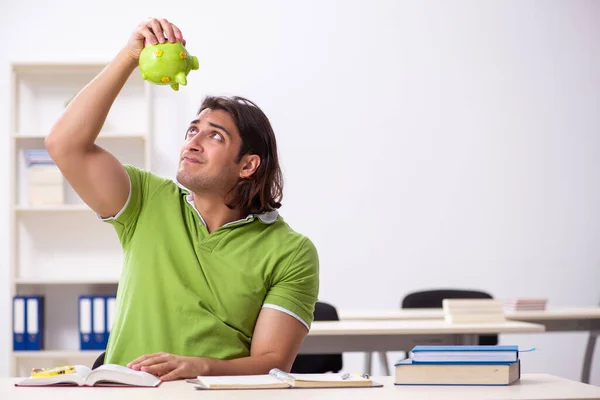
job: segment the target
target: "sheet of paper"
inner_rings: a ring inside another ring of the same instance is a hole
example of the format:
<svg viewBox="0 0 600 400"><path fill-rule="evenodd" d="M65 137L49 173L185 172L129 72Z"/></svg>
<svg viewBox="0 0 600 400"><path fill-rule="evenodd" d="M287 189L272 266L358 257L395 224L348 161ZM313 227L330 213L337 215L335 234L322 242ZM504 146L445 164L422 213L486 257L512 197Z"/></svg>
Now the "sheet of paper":
<svg viewBox="0 0 600 400"><path fill-rule="evenodd" d="M197 378L201 382L208 386L215 385L238 385L242 386L251 385L266 385L280 383L282 382L277 379L268 375L243 375L241 376L207 376L205 377L201 376Z"/></svg>

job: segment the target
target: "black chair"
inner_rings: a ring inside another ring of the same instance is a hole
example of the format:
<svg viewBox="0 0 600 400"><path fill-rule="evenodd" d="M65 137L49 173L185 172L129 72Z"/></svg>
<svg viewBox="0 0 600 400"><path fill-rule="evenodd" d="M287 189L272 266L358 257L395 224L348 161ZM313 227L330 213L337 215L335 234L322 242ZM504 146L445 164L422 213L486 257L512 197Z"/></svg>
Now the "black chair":
<svg viewBox="0 0 600 400"><path fill-rule="evenodd" d="M315 373L338 372L342 369L343 363L342 354L299 354L296 358L292 366L291 371L293 373ZM335 321L339 320L336 308L329 304L322 302L317 302L315 305L314 318L315 321Z"/></svg>
<svg viewBox="0 0 600 400"><path fill-rule="evenodd" d="M492 299L493 297L489 294L483 291L471 290L443 289L438 289L436 290L430 290L414 292L405 296L401 303L401 308L441 308L442 306L443 299ZM484 345L498 345L498 335L479 335L479 344Z"/></svg>
<svg viewBox="0 0 600 400"><path fill-rule="evenodd" d="M95 369L104 364L105 356L105 352L102 352L97 358L93 364L92 369L92 370Z"/></svg>

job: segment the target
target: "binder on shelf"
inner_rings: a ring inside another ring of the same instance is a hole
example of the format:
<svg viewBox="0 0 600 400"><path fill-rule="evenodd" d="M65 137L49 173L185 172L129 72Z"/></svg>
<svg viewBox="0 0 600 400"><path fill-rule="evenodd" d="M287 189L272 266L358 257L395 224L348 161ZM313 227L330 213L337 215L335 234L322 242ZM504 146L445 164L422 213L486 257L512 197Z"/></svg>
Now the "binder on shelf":
<svg viewBox="0 0 600 400"><path fill-rule="evenodd" d="M106 347L105 339L106 333L106 302L104 296L94 296L92 299L92 317L93 325L92 323L93 337L93 348L97 350L104 350Z"/></svg>
<svg viewBox="0 0 600 400"><path fill-rule="evenodd" d="M41 296L28 296L27 301L26 312L27 350L38 351L44 349L43 335L44 325L43 327L44 304L44 298Z"/></svg>
<svg viewBox="0 0 600 400"><path fill-rule="evenodd" d="M116 305L116 298L115 294L110 296L106 296L106 328L107 326L105 337L105 346L107 346L109 337L112 330L112 325L113 327Z"/></svg>
<svg viewBox="0 0 600 400"><path fill-rule="evenodd" d="M89 296L79 296L79 325L80 347L81 350L91 350L95 349L93 345L92 334L92 298Z"/></svg>
<svg viewBox="0 0 600 400"><path fill-rule="evenodd" d="M79 324L80 350L105 350L107 346L110 333L114 319L116 295L100 296L81 295L79 298Z"/></svg>
<svg viewBox="0 0 600 400"><path fill-rule="evenodd" d="M61 172L49 155L46 149L29 149L24 151L24 156L27 169L27 173L29 197L29 206L55 206L64 205L65 201L64 190L64 178Z"/></svg>
<svg viewBox="0 0 600 400"><path fill-rule="evenodd" d="M26 334L25 329L26 324L25 317L25 303L26 299L22 296L15 296L13 299L13 351L22 351L26 350Z"/></svg>
<svg viewBox="0 0 600 400"><path fill-rule="evenodd" d="M44 348L44 296L14 296L13 301L13 351L38 351Z"/></svg>

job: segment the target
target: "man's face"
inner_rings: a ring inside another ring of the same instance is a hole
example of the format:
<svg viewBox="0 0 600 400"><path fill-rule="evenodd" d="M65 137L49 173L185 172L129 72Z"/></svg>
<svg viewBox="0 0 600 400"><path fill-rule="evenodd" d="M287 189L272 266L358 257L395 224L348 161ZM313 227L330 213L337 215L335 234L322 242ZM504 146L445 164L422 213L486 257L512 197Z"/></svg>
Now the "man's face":
<svg viewBox="0 0 600 400"><path fill-rule="evenodd" d="M245 162L235 163L241 143L241 137L232 117L226 111L205 109L191 122L186 133L185 142L181 149L177 179L185 187L195 192L199 192L223 195L233 187L243 173Z"/></svg>

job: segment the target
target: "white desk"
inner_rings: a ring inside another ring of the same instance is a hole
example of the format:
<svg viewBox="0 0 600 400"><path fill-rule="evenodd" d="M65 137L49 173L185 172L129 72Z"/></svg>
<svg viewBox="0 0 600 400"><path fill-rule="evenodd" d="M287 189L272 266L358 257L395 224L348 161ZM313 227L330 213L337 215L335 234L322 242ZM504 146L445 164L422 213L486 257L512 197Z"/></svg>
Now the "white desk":
<svg viewBox="0 0 600 400"><path fill-rule="evenodd" d="M349 321L316 321L312 323L311 329L300 349L300 354L332 354L346 352L365 352L369 355L373 352L399 351L409 349L419 344L423 345L444 344L477 344L478 335L485 334L514 333L528 333L541 332L545 329L543 325L517 321L508 321L497 323L450 324L440 319L430 319L428 320L377 320L363 321L359 320ZM371 358L367 357L363 371L371 375ZM385 362L382 366L386 374L390 373Z"/></svg>
<svg viewBox="0 0 600 400"><path fill-rule="evenodd" d="M440 319L428 320L392 320L316 321L312 323L311 330L303 342L300 352L306 354L338 353L345 351L384 351L403 350L415 343L424 344L438 344L475 343L478 335L485 334L514 333L527 333L542 332L546 329L540 324L516 321L450 324Z"/></svg>
<svg viewBox="0 0 600 400"><path fill-rule="evenodd" d="M562 332L585 331L589 332L589 336L584 357L582 372L582 382L589 382L592 361L597 338L600 334L600 307L567 307L563 308L551 308L541 311L505 311L507 320L544 324L546 332ZM362 320L366 321L431 320L443 319L443 311L439 308L433 309L400 309L378 310L339 310L338 313L341 320L346 321Z"/></svg>
<svg viewBox="0 0 600 400"><path fill-rule="evenodd" d="M183 381L167 382L156 388L77 388L73 387L31 388L13 387L18 378L0 378L0 399L13 400L37 400L41 399L74 400L95 400L99 399L122 400L203 399L226 399L235 398L252 400L311 399L335 400L388 399L500 399L600 399L600 387L585 384L545 374L524 374L519 382L510 386L488 387L476 386L394 386L392 377L373 377L385 387L375 388L327 389L283 389L220 391L196 391L194 385Z"/></svg>
<svg viewBox="0 0 600 400"><path fill-rule="evenodd" d="M578 328L578 330L589 330L590 324L595 324L600 322L600 307L576 307L571 308L551 308L541 311L505 311L506 318L510 320L539 323L550 323L553 330L559 329L565 330L564 326L557 323L572 322L577 322L572 326ZM445 318L441 308L424 308L422 309L395 309L373 310L338 310L338 314L341 320L408 320L441 319ZM568 327L569 332L575 329ZM547 327L546 331L550 331Z"/></svg>

